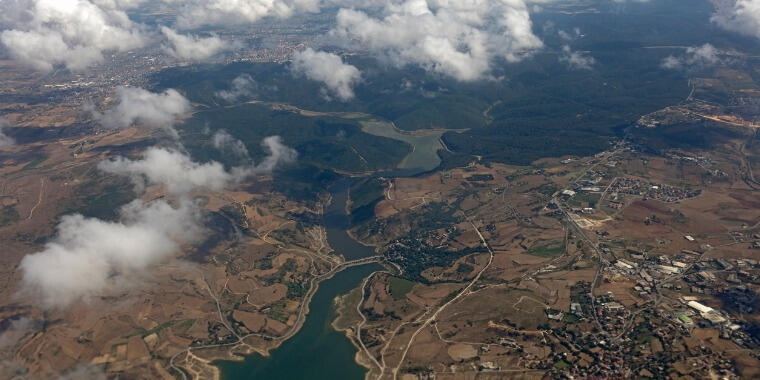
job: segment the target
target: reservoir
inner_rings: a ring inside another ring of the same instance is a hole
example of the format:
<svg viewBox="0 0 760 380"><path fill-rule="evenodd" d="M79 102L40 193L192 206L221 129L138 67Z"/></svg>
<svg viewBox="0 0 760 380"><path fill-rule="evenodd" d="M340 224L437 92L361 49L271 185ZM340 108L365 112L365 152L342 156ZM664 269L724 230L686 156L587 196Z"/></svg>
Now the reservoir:
<svg viewBox="0 0 760 380"><path fill-rule="evenodd" d="M361 244L351 237L347 231L350 227L350 219L345 210L349 188L357 179L347 177L336 182L330 189L332 200L326 209L323 221L327 234L327 240L329 245L335 250L337 254L343 255L347 261L359 259L375 255L374 248Z"/></svg>
<svg viewBox="0 0 760 380"><path fill-rule="evenodd" d="M336 296L345 294L360 285L364 278L373 272L382 268L378 263L349 268L322 282L310 303L309 312L304 324L298 333L270 353L270 358L256 354L248 356L241 362L220 362L214 363L220 368L223 380L261 379L307 379L317 380L350 379L362 380L367 369L357 364L354 359L357 350L344 334L333 329L331 325L336 316L333 301Z"/></svg>
<svg viewBox="0 0 760 380"><path fill-rule="evenodd" d="M356 348L343 332L336 331L331 325L336 316L333 300L339 295L343 295L360 286L361 282L373 272L384 268L381 265L374 263L346 269L320 284L309 305L309 312L301 329L292 337L270 352L270 356L266 357L256 354L246 356L244 361L239 362L225 361L216 362L223 380L264 379L307 379L314 380L353 379L363 380L367 369L355 363ZM333 200L325 210L323 222L327 231L328 243L337 253L343 255L347 261L354 260L375 255L374 248L357 242L346 232L350 227L350 219L345 210L349 188L358 179L348 177L340 179L329 188ZM412 176L425 170L423 169L407 169L375 174L390 177Z"/></svg>
<svg viewBox="0 0 760 380"><path fill-rule="evenodd" d="M363 380L366 370L355 362L356 349L343 332L336 331L331 325L336 316L333 301L337 296L345 294L358 287L369 274L383 268L378 264L369 264L346 269L338 273L332 278L321 282L309 305L309 312L302 327L296 334L270 353L270 358L255 354L247 356L243 362L220 361L214 364L220 369L222 379L227 380L258 379L300 379L307 378L315 380L351 379ZM375 255L373 247L362 245L348 235L347 230L350 226L350 221L345 209L349 187L356 180L352 178L343 178L334 184L330 189L332 201L325 211L323 222L327 231L327 235L330 246L349 261Z"/></svg>

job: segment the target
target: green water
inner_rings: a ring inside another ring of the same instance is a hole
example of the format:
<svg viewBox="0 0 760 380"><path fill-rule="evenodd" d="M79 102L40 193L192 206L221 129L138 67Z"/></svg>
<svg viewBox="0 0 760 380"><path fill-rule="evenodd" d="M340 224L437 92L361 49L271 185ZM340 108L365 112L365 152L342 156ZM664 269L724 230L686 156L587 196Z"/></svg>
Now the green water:
<svg viewBox="0 0 760 380"><path fill-rule="evenodd" d="M398 166L399 169L421 169L424 171L431 170L437 167L441 161L437 151L443 148L439 140L446 131L427 131L427 133L420 135L416 135L399 131L390 123L373 119L361 122L363 131L372 135L390 138L408 143L413 146L413 151L406 156Z"/></svg>
<svg viewBox="0 0 760 380"><path fill-rule="evenodd" d="M256 355L247 356L244 362L219 362L215 364L220 368L223 380L258 379L310 379L314 380L351 379L363 380L366 370L354 362L356 349L343 333L335 331L330 324L335 318L334 297L344 294L357 287L371 273L382 268L378 263L362 266L349 268L337 274L332 278L321 283L317 292L311 301L309 313L304 324L297 334L272 351L269 358Z"/></svg>
<svg viewBox="0 0 760 380"><path fill-rule="evenodd" d="M330 189L332 196L332 201L326 209L323 221L327 234L328 244L347 260L353 260L376 255L373 248L359 243L350 236L347 231L350 227L350 219L345 209L348 196L348 189L357 180L352 178L344 178L335 183Z"/></svg>

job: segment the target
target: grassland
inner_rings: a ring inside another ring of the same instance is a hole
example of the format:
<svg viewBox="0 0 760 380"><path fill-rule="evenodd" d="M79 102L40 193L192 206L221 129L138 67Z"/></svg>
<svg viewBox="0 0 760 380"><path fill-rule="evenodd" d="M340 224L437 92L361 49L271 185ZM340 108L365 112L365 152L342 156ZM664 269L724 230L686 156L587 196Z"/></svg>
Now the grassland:
<svg viewBox="0 0 760 380"><path fill-rule="evenodd" d="M43 156L36 158L24 166L23 169L24 170L32 169L36 167L40 164L47 160L47 157Z"/></svg>
<svg viewBox="0 0 760 380"><path fill-rule="evenodd" d="M564 244L560 241L552 242L535 246L526 252L528 254L540 257L554 257L560 254L564 251Z"/></svg>
<svg viewBox="0 0 760 380"><path fill-rule="evenodd" d="M390 295L396 300L400 300L405 298L406 296L412 289L416 283L412 281L405 279L397 277L389 277Z"/></svg>
<svg viewBox="0 0 760 380"><path fill-rule="evenodd" d="M578 194L572 197L567 203L575 207L580 207L586 205L589 207L595 207L599 200L601 195L592 193L585 193L581 194Z"/></svg>
<svg viewBox="0 0 760 380"><path fill-rule="evenodd" d="M356 305L360 302L362 293L360 288L357 287L345 295L337 298L337 305L336 312L337 316L331 325L338 331L343 331L353 326L360 321L360 317L356 311Z"/></svg>

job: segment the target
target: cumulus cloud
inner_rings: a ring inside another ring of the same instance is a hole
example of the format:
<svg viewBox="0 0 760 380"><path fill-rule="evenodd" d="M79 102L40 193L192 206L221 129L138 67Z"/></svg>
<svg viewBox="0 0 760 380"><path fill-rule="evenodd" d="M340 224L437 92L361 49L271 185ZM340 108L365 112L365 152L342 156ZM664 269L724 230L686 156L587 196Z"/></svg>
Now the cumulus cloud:
<svg viewBox="0 0 760 380"><path fill-rule="evenodd" d="M560 38L566 41L572 41L582 37L582 34L579 28L575 27L577 28L573 28L573 30L569 32L564 30L558 30L558 34Z"/></svg>
<svg viewBox="0 0 760 380"><path fill-rule="evenodd" d="M269 136L264 139L261 144L270 154L261 162L251 170L255 173L263 173L270 172L278 166L282 164L293 162L297 159L297 152L293 149L283 144L280 136Z"/></svg>
<svg viewBox="0 0 760 380"><path fill-rule="evenodd" d="M104 61L104 52L123 52L153 44L157 34L162 34L166 42L164 49L168 54L179 59L195 61L208 59L223 51L236 46L225 42L217 36L205 37L177 33L176 28L192 29L204 26L227 26L253 23L265 17L286 18L301 12L318 12L321 0L158 0L178 13L173 28L165 27L159 28L158 33L153 28L130 21L127 11L149 1L146 0L1 0L0 5L0 41L17 60L45 73L61 66L73 71L80 71Z"/></svg>
<svg viewBox="0 0 760 380"><path fill-rule="evenodd" d="M251 161L250 154L245 144L240 140L234 137L224 130L219 130L213 135L212 140L213 146L217 149L230 153L236 157L247 161Z"/></svg>
<svg viewBox="0 0 760 380"><path fill-rule="evenodd" d="M698 47L690 47L685 50L688 56L687 60L692 62L696 62L708 65L713 65L719 63L720 59L719 55L721 52L709 43L703 45Z"/></svg>
<svg viewBox="0 0 760 380"><path fill-rule="evenodd" d="M129 176L138 188L138 190L143 188L147 185L164 185L167 191L177 194L187 193L199 188L214 190L220 190L237 179L244 173L234 173L226 171L222 164L218 162L199 163L194 161L187 155L174 149L153 147L148 149L142 154L142 158L137 160L130 160L122 157L118 157L108 161L101 162L98 167L104 172Z"/></svg>
<svg viewBox="0 0 760 380"><path fill-rule="evenodd" d="M218 190L237 183L252 175L267 173L275 169L278 165L294 161L297 155L294 150L284 145L278 136L273 136L263 139L262 146L271 153L259 164L234 167L227 171L221 163L213 161L205 163L199 163L194 161L186 154L177 150L168 148L148 148L139 160L131 160L121 157L99 163L99 169L106 172L121 175L128 176L139 190L148 185L163 185L169 193L180 194L186 194L197 189ZM241 152L248 153L242 142L235 144L235 139L225 132L220 135L219 140L220 147L230 144L236 145Z"/></svg>
<svg viewBox="0 0 760 380"><path fill-rule="evenodd" d="M10 125L8 121L0 116L0 148L11 146L15 144L15 141L10 137L4 134L2 130L4 127L8 127Z"/></svg>
<svg viewBox="0 0 760 380"><path fill-rule="evenodd" d="M190 0L184 2L180 8L177 20L177 26L184 29L188 29L211 25L223 25L252 23L266 17L287 18L298 12L318 12L320 7L320 0Z"/></svg>
<svg viewBox="0 0 760 380"><path fill-rule="evenodd" d="M753 37L760 38L760 0L735 0L732 4L716 6L716 11L710 19L724 29Z"/></svg>
<svg viewBox="0 0 760 380"><path fill-rule="evenodd" d="M678 57L671 55L665 58L661 65L663 68L676 70L685 69L712 67L723 62L720 56L722 52L709 43L707 43L701 46L687 48L684 55Z"/></svg>
<svg viewBox="0 0 760 380"><path fill-rule="evenodd" d="M129 160L120 157L99 163L99 169L105 172L129 177L137 186L160 185L180 198L176 207L163 200L151 202L136 200L121 208L119 221L106 221L87 217L77 214L64 216L57 227L55 236L40 252L25 256L19 264L23 274L20 295L37 298L45 308L65 307L73 303L130 286L153 264L169 259L183 245L197 242L204 234L201 207L188 199L189 192L199 189L219 190L251 175L273 171L277 165L296 159L296 151L283 145L279 137L273 136L263 140L262 144L270 153L261 163L227 170L218 162L196 163L186 154L174 149L152 148L145 151L141 159ZM220 146L236 141L232 136L219 138Z"/></svg>
<svg viewBox="0 0 760 380"><path fill-rule="evenodd" d="M662 60L661 67L668 69L678 69L682 68L683 64L680 59L679 59L674 56L671 55Z"/></svg>
<svg viewBox="0 0 760 380"><path fill-rule="evenodd" d="M211 36L205 38L193 35L183 35L178 33L172 29L164 26L161 31L167 39L170 45L164 45L164 50L170 55L178 59L184 60L199 61L208 59L227 49L229 45L225 43L222 39L216 36Z"/></svg>
<svg viewBox="0 0 760 380"><path fill-rule="evenodd" d="M104 7L110 9L115 9L126 10L134 8L143 4L150 0L92 0L92 2L99 6Z"/></svg>
<svg viewBox="0 0 760 380"><path fill-rule="evenodd" d="M498 56L510 61L518 61L524 56L543 46L542 42L533 32L529 10L524 0L407 0L400 2L387 1L381 16L376 17L359 10L342 8L337 15L337 24L331 34L345 42L355 41L398 66L411 64L464 81L479 80L489 73L492 60Z"/></svg>
<svg viewBox="0 0 760 380"><path fill-rule="evenodd" d="M183 244L193 241L201 234L198 209L188 201L181 202L177 209L164 201L148 203L137 200L121 208L121 220L114 222L85 217L79 214L64 216L58 225L56 235L41 252L25 256L19 265L23 272L22 293L37 297L44 306L49 308L64 307L81 299L102 294L109 289L126 285L132 277L155 263L166 259Z"/></svg>
<svg viewBox="0 0 760 380"><path fill-rule="evenodd" d="M121 86L116 88L117 103L111 108L102 113L93 110L93 116L103 127L118 129L138 125L150 128L160 128L176 134L172 127L176 118L181 115L190 112L192 108L190 102L176 90L170 89L160 93L153 93L143 89Z"/></svg>
<svg viewBox="0 0 760 380"><path fill-rule="evenodd" d="M353 85L360 80L361 76L360 71L355 67L349 64L344 63L340 57L332 53L314 51L311 47L305 51L294 53L292 69L295 73L304 75L310 79L324 83L329 92L342 101L346 101L351 100L354 96Z"/></svg>
<svg viewBox="0 0 760 380"><path fill-rule="evenodd" d="M559 61L566 63L569 67L573 69L577 69L590 70L596 62L594 58L586 56L582 53L577 51L573 51L568 45L564 45L561 53L559 57Z"/></svg>
<svg viewBox="0 0 760 380"><path fill-rule="evenodd" d="M257 84L249 74L242 74L232 80L231 86L229 90L222 90L215 93L216 96L232 104L242 98L250 97L254 96L258 87Z"/></svg>
<svg viewBox="0 0 760 380"><path fill-rule="evenodd" d="M107 51L126 51L143 46L148 42L139 26L131 22L125 12L117 8L122 3L117 1L63 0L10 0L0 2L0 11L5 28L0 34L0 41L16 59L40 71L51 71L59 64L73 71L81 71L104 60L103 53Z"/></svg>

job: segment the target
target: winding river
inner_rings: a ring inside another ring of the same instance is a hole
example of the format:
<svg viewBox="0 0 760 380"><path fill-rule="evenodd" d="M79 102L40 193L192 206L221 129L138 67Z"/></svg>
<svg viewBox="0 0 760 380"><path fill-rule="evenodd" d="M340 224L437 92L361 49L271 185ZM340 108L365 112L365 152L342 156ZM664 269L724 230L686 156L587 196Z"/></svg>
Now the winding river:
<svg viewBox="0 0 760 380"><path fill-rule="evenodd" d="M336 296L345 294L360 285L364 278L373 272L383 268L378 264L370 264L349 268L320 283L317 291L310 302L308 315L301 329L291 338L270 352L270 356L266 357L256 354L246 356L245 360L240 362L225 361L214 363L220 368L222 380L257 379L300 379L307 378L317 380L326 379L363 379L366 369L355 362L356 349L343 333L332 328L331 323L336 318L333 301ZM326 210L323 222L327 230L329 245L348 260L352 260L375 255L374 249L359 243L348 235L347 230L350 226L349 218L345 213L348 190L354 179L345 177L331 187L332 201Z"/></svg>
<svg viewBox="0 0 760 380"><path fill-rule="evenodd" d="M331 194L332 201L326 209L323 221L327 234L327 239L328 243L338 254L343 255L346 260L349 261L375 255L374 248L362 244L358 242L349 235L347 231L350 227L350 219L346 212L346 205L348 201L348 193L349 189L356 179L347 177L336 182L329 190Z"/></svg>
<svg viewBox="0 0 760 380"><path fill-rule="evenodd" d="M377 263L349 268L320 283L317 291L310 302L308 315L302 327L296 334L270 353L269 357L253 354L238 362L224 361L214 363L220 368L222 380L263 379L310 379L314 380L351 379L361 380L367 371L355 362L356 348L343 333L335 330L330 323L336 318L333 300L338 296L345 294L359 286L368 275L383 268ZM333 200L326 209L323 220L327 233L327 239L330 246L348 261L375 255L374 248L359 243L348 234L350 220L346 212L349 188L358 178L345 177L334 184L329 190ZM426 144L433 153L425 155L425 159L416 161L422 168L403 168L398 170L373 174L372 176L397 177L409 177L434 169L441 162L435 152L438 148L435 144Z"/></svg>

